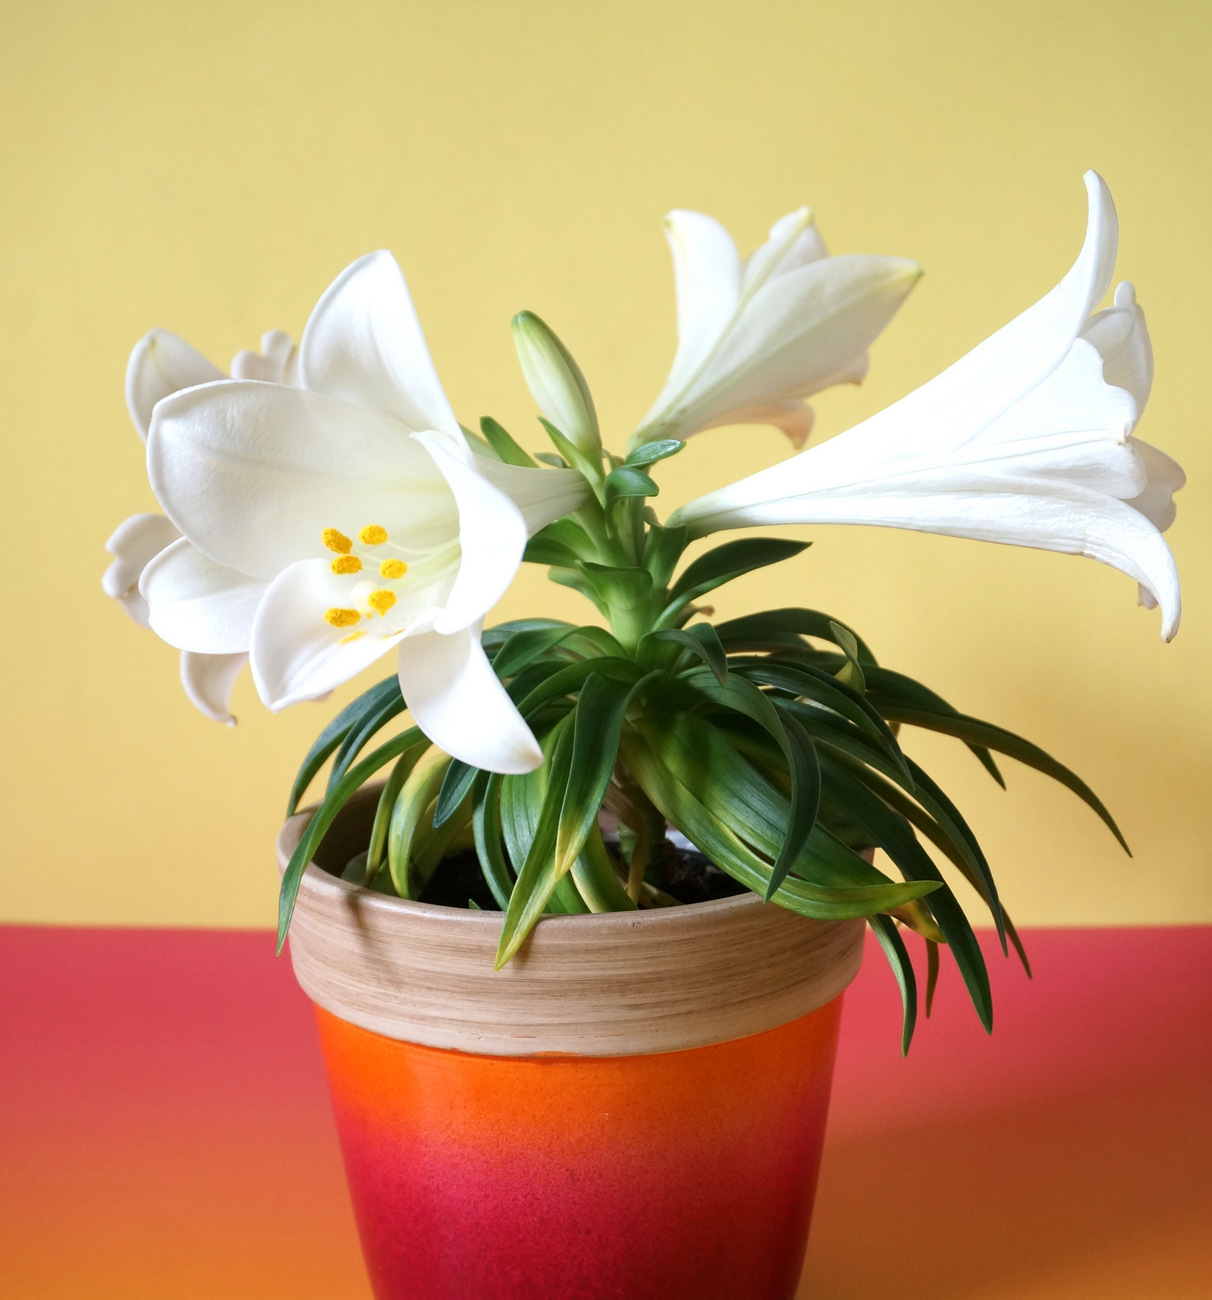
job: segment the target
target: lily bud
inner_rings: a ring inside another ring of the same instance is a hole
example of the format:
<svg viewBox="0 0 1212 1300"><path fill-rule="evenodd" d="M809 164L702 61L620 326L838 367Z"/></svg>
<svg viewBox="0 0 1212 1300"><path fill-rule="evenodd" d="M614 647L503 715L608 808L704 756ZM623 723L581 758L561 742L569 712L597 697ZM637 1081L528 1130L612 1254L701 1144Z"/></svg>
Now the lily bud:
<svg viewBox="0 0 1212 1300"><path fill-rule="evenodd" d="M543 414L581 451L595 456L601 448L600 434L592 396L580 368L559 338L541 318L530 311L518 313L512 320L512 331L516 350L529 390Z"/></svg>

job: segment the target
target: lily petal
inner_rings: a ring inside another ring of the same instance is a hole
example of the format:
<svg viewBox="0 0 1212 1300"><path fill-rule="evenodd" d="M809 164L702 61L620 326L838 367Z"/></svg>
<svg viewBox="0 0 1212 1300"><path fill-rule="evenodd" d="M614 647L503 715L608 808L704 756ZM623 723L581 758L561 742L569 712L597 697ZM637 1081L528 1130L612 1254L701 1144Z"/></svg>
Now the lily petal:
<svg viewBox="0 0 1212 1300"><path fill-rule="evenodd" d="M528 536L532 536L543 527L584 505L592 497L592 491L586 479L577 470L557 468L536 469L506 464L486 456L476 455L474 461L475 471L509 497L522 513Z"/></svg>
<svg viewBox="0 0 1212 1300"><path fill-rule="evenodd" d="M205 716L229 726L236 726L236 718L230 713L230 698L237 677L248 660L248 653L226 654L200 654L183 650L180 659L180 676L187 697Z"/></svg>
<svg viewBox="0 0 1212 1300"><path fill-rule="evenodd" d="M322 530L334 527L352 538L363 526L405 527L417 538L454 536L455 515L449 491L428 452L405 435L398 421L318 393L248 381L227 381L189 390L162 401L157 408L148 443L148 472L154 492L179 529L216 563L268 580L295 561L323 554Z"/></svg>
<svg viewBox="0 0 1212 1300"><path fill-rule="evenodd" d="M159 553L145 568L138 587L149 608L149 625L163 640L181 649L209 655L223 655L248 652L255 613L268 584L215 563L183 537Z"/></svg>
<svg viewBox="0 0 1212 1300"><path fill-rule="evenodd" d="M336 688L380 657L406 634L403 617L389 624L363 619L352 625L337 628L324 619L325 609L351 606L351 580L334 575L323 560L306 560L289 566L270 583L254 617L251 641L251 665L255 686L263 702L275 712Z"/></svg>
<svg viewBox="0 0 1212 1300"><path fill-rule="evenodd" d="M106 542L106 550L116 558L102 576L102 588L106 595L119 601L133 620L144 627L149 626L147 602L139 592L139 582L145 568L156 555L180 537L178 529L163 515L149 512L136 514L123 521Z"/></svg>
<svg viewBox="0 0 1212 1300"><path fill-rule="evenodd" d="M297 350L290 336L283 331L273 330L262 336L260 353L244 349L237 353L232 362L231 375L233 379L253 380L294 386L297 376Z"/></svg>
<svg viewBox="0 0 1212 1300"><path fill-rule="evenodd" d="M526 523L517 505L460 458L451 454L443 440L422 432L412 436L428 450L449 486L458 508L461 561L452 590L434 624L434 630L445 635L463 629L476 622L500 599L518 571L527 539Z"/></svg>
<svg viewBox="0 0 1212 1300"><path fill-rule="evenodd" d="M725 527L790 523L862 523L925 531L1087 555L1135 576L1151 599L1161 604L1164 639L1174 636L1180 617L1179 583L1173 558L1158 528L1173 520L1172 494L1184 479L1175 462L1129 436L1138 416L1147 345L1142 316L1126 293L1116 307L1088 321L1085 316L1106 290L1114 264L1116 229L1114 209L1102 179L1088 172L1089 220L1083 249L1073 268L1052 292L935 379L889 408L827 443L684 507L669 522L687 524L695 537Z"/></svg>
<svg viewBox="0 0 1212 1300"><path fill-rule="evenodd" d="M744 267L743 290L751 291L773 275L782 274L828 256L828 251L816 227L811 209L804 206L782 218L771 227L768 240L747 259Z"/></svg>
<svg viewBox="0 0 1212 1300"><path fill-rule="evenodd" d="M300 346L299 375L304 387L398 419L411 431L441 430L458 435L460 429L436 374L401 270L390 252L380 251L357 260L339 276L321 298L307 323Z"/></svg>
<svg viewBox="0 0 1212 1300"><path fill-rule="evenodd" d="M168 331L156 328L143 337L133 349L127 368L125 384L127 408L142 440L147 441L154 406L163 398L182 389L225 378L223 372L184 340Z"/></svg>
<svg viewBox="0 0 1212 1300"><path fill-rule="evenodd" d="M437 746L461 761L486 770L508 774L521 774L542 765L543 755L533 735L495 674L480 644L480 625L473 625L448 635L434 632L407 638L399 646L398 665L401 690L417 724Z"/></svg>
<svg viewBox="0 0 1212 1300"><path fill-rule="evenodd" d="M1136 403L1138 420L1145 408L1151 389L1153 374L1153 353L1143 311L1136 302L1133 284L1125 281L1116 286L1113 306L1090 317L1082 331L1082 337L1094 345L1102 356L1106 381L1129 392Z"/></svg>

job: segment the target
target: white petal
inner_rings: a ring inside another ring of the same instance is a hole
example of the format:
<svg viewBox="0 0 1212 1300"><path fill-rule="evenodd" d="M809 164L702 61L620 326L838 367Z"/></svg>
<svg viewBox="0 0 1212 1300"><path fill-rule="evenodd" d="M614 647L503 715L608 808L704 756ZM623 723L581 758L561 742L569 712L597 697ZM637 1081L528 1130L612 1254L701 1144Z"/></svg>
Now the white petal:
<svg viewBox="0 0 1212 1300"><path fill-rule="evenodd" d="M757 424L770 425L781 430L797 449L805 447L816 419L813 408L802 401L789 400L766 405L744 408L730 412L706 427L711 428L747 424Z"/></svg>
<svg viewBox="0 0 1212 1300"><path fill-rule="evenodd" d="M140 583L140 593L148 603L150 627L164 640L178 648L208 655L223 655L247 652L250 644L254 615L267 586L263 580L251 578L212 561L183 537L158 554L145 568Z"/></svg>
<svg viewBox="0 0 1212 1300"><path fill-rule="evenodd" d="M1082 331L1082 336L1096 347L1102 356L1106 381L1129 392L1135 401L1137 418L1143 413L1150 393L1153 375L1153 353L1143 311L1136 303L1133 285L1122 281L1116 288L1114 306L1090 317Z"/></svg>
<svg viewBox="0 0 1212 1300"><path fill-rule="evenodd" d="M138 342L132 352L127 368L125 386L127 407L140 437L146 442L154 407L161 399L182 389L224 378L223 372L184 340L166 330L155 329L151 331Z"/></svg>
<svg viewBox="0 0 1212 1300"><path fill-rule="evenodd" d="M768 240L746 260L743 278L743 290L751 291L773 275L782 274L828 256L828 251L815 225L811 209L804 207L782 218L771 227Z"/></svg>
<svg viewBox="0 0 1212 1300"><path fill-rule="evenodd" d="M683 387L714 347L719 336L731 318L740 296L741 268L736 246L727 230L713 218L697 212L673 211L665 217L665 233L673 256L677 310L678 347L670 374L653 410L658 409Z"/></svg>
<svg viewBox="0 0 1212 1300"><path fill-rule="evenodd" d="M500 598L516 575L527 540L526 522L517 505L479 473L450 452L442 439L420 432L412 437L426 447L449 485L459 510L459 541L461 561L455 583L433 628L440 633L452 633L480 620Z"/></svg>
<svg viewBox="0 0 1212 1300"><path fill-rule="evenodd" d="M302 386L399 419L412 431L436 429L458 434L458 425L437 376L401 270L390 253L381 250L357 260L338 277L321 298L306 325L300 348L299 373Z"/></svg>
<svg viewBox="0 0 1212 1300"><path fill-rule="evenodd" d="M258 608L252 630L251 665L256 688L265 705L276 711L322 694L350 679L400 641L405 631L403 624L373 618L363 618L357 625L341 628L332 627L324 618L325 609L352 607L351 580L333 575L324 560L308 560L289 566L269 586Z"/></svg>
<svg viewBox="0 0 1212 1300"><path fill-rule="evenodd" d="M292 384L297 365L297 351L290 336L283 331L275 330L265 334L262 339L260 353L244 350L236 354L231 366L231 375L233 379L252 380L282 384Z"/></svg>
<svg viewBox="0 0 1212 1300"><path fill-rule="evenodd" d="M554 468L537 469L511 465L478 454L473 461L476 471L508 496L521 511L526 524L528 536L532 536L543 527L584 505L592 495L592 490L584 477L577 470Z"/></svg>
<svg viewBox="0 0 1212 1300"><path fill-rule="evenodd" d="M1140 512L1158 529L1163 532L1171 526L1176 516L1177 508L1172 496L1186 484L1186 476L1181 466L1167 454L1149 444L1133 438L1130 444L1142 461L1146 472L1146 485L1142 492L1127 503Z"/></svg>
<svg viewBox="0 0 1212 1300"><path fill-rule="evenodd" d="M107 541L105 549L116 558L103 574L102 588L106 595L119 601L134 621L148 627L148 606L138 589L139 581L146 566L156 555L179 538L180 532L165 516L155 513L139 513L122 522Z"/></svg>
<svg viewBox="0 0 1212 1300"><path fill-rule="evenodd" d="M148 470L154 492L184 534L216 562L268 580L296 560L323 555L322 530L334 527L352 538L365 525L378 524L392 533L406 532L418 545L429 545L455 535L456 515L452 495L427 452L410 439L398 421L313 392L253 382L231 381L190 390L159 404L148 443Z"/></svg>
<svg viewBox="0 0 1212 1300"><path fill-rule="evenodd" d="M205 716L229 726L236 725L236 719L230 712L230 698L237 677L248 660L248 653L228 654L204 654L182 651L180 658L180 672L182 684L188 698Z"/></svg>
<svg viewBox="0 0 1212 1300"><path fill-rule="evenodd" d="M534 770L543 763L542 753L534 737L494 673L481 647L479 625L446 635L434 632L405 639L399 648L399 675L402 693L416 723L436 745L461 761L491 771L513 774Z"/></svg>

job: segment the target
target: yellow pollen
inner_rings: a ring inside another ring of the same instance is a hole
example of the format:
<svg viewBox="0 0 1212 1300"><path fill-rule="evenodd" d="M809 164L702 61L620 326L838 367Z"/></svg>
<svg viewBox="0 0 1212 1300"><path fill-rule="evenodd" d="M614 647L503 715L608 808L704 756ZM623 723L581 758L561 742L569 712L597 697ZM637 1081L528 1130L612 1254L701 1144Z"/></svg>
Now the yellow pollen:
<svg viewBox="0 0 1212 1300"><path fill-rule="evenodd" d="M324 618L332 626L336 628L350 627L361 619L360 613L355 609L333 607L325 611Z"/></svg>
<svg viewBox="0 0 1212 1300"><path fill-rule="evenodd" d="M403 561L396 559L389 559L382 562L379 569L381 577L390 580L401 579L408 571L408 565Z"/></svg>
<svg viewBox="0 0 1212 1300"><path fill-rule="evenodd" d="M340 639L340 644L348 644L366 636L366 630L358 630Z"/></svg>
<svg viewBox="0 0 1212 1300"><path fill-rule="evenodd" d="M336 556L331 562L330 568L334 574L345 575L357 573L363 568L362 561L356 556L345 554Z"/></svg>
<svg viewBox="0 0 1212 1300"><path fill-rule="evenodd" d="M359 533L359 540L366 545L380 545L388 540L388 533L384 528L378 525L369 525L362 528Z"/></svg>
<svg viewBox="0 0 1212 1300"><path fill-rule="evenodd" d="M378 613L383 617L396 604L397 598L390 590L379 589L370 593L367 597L367 603Z"/></svg>
<svg viewBox="0 0 1212 1300"><path fill-rule="evenodd" d="M352 540L334 528L325 528L322 534L323 543L326 548L339 554L349 554L352 549Z"/></svg>

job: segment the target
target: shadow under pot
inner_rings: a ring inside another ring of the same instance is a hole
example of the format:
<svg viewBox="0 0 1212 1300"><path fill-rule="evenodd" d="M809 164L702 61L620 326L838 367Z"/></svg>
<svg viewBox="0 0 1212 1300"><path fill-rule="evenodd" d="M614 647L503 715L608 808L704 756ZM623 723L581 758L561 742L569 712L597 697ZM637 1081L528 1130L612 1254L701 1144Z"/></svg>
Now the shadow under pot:
<svg viewBox="0 0 1212 1300"><path fill-rule="evenodd" d="M749 893L716 901L635 912L543 917L517 956L500 973L492 970L502 915L393 898L350 884L335 874L367 841L378 792L372 786L350 802L302 879L289 941L296 978L314 1003L350 1191L369 1275L377 1300L671 1300L792 1300L800 1278L824 1134L843 991L860 968L865 923L806 920ZM283 869L311 815L306 811L284 824L276 848Z"/></svg>

